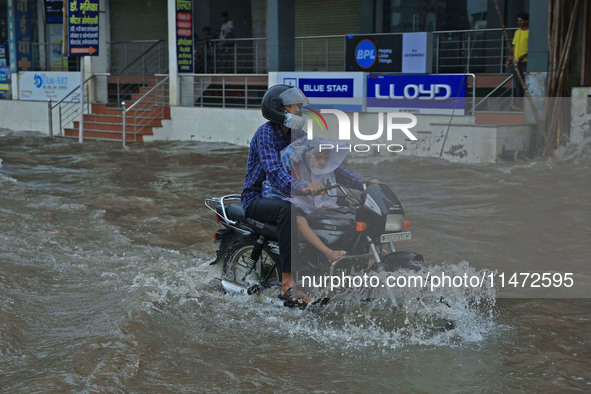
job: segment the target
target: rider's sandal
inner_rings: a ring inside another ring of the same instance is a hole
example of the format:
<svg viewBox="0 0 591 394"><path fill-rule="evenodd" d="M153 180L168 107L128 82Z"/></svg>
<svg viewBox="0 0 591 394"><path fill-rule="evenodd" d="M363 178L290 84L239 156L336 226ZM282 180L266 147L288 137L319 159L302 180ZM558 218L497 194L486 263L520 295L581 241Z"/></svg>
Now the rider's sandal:
<svg viewBox="0 0 591 394"><path fill-rule="evenodd" d="M283 293L278 295L278 298L284 302L284 306L292 308L297 307L303 310L307 306L309 301L305 301L311 298L295 287L291 287Z"/></svg>

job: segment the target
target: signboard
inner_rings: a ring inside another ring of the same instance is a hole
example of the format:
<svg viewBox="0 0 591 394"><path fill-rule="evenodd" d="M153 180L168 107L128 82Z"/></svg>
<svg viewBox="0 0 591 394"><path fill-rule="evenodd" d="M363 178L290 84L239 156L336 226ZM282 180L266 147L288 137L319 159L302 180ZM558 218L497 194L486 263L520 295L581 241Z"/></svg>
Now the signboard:
<svg viewBox="0 0 591 394"><path fill-rule="evenodd" d="M68 22L69 56L99 56L99 0L68 0Z"/></svg>
<svg viewBox="0 0 591 394"><path fill-rule="evenodd" d="M426 62L431 59L428 55L428 35L425 31L418 33L403 33L402 60L402 73L427 73L431 71Z"/></svg>
<svg viewBox="0 0 591 394"><path fill-rule="evenodd" d="M0 67L6 67L8 64L7 53L7 49L5 44L0 44Z"/></svg>
<svg viewBox="0 0 591 394"><path fill-rule="evenodd" d="M430 73L430 47L429 43L431 37L429 33L399 33L384 35L349 35L346 39L346 71L388 72L415 73Z"/></svg>
<svg viewBox="0 0 591 394"><path fill-rule="evenodd" d="M31 23L30 10L32 5L30 0L8 0L7 8L8 12L9 48L11 62L10 67L12 72L23 71L29 71L32 67L32 52Z"/></svg>
<svg viewBox="0 0 591 394"><path fill-rule="evenodd" d="M68 71L68 60L67 56L62 56L62 42L63 36L62 25L52 24L47 26L47 31L46 42L52 45L46 46L46 51L48 51L49 57L49 71Z"/></svg>
<svg viewBox="0 0 591 394"><path fill-rule="evenodd" d="M391 35L350 35L346 37L346 71L352 71L389 72L402 72L402 34L393 34Z"/></svg>
<svg viewBox="0 0 591 394"><path fill-rule="evenodd" d="M193 11L193 0L176 0L176 35L177 57L178 73L188 73L190 74L194 72L193 56L193 23L192 19Z"/></svg>
<svg viewBox="0 0 591 394"><path fill-rule="evenodd" d="M367 112L392 112L396 111L425 114L449 114L464 115L466 107L466 75L447 75L443 74L429 75L370 75L367 78Z"/></svg>
<svg viewBox="0 0 591 394"><path fill-rule="evenodd" d="M317 109L338 109L344 111L361 112L364 106L364 73L328 72L277 72L276 84L284 84L297 87L307 96L310 102L309 108Z"/></svg>
<svg viewBox="0 0 591 394"><path fill-rule="evenodd" d="M19 75L19 97L21 100L42 101L52 100L53 101L59 101L64 97L72 90L80 86L81 80L79 72L21 72ZM66 101L73 102L78 102L80 98L79 93L75 93L66 99Z"/></svg>
<svg viewBox="0 0 591 394"><path fill-rule="evenodd" d="M11 79L11 72L9 67L1 66L0 67L0 99L9 99Z"/></svg>
<svg viewBox="0 0 591 394"><path fill-rule="evenodd" d="M46 24L63 24L63 8L64 0L44 0L46 20Z"/></svg>

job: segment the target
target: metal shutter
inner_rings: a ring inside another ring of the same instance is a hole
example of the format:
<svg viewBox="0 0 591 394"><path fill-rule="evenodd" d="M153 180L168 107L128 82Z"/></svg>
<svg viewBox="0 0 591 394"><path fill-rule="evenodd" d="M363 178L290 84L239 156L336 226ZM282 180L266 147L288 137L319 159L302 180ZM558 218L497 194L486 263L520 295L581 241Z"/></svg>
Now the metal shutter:
<svg viewBox="0 0 591 394"><path fill-rule="evenodd" d="M360 34L362 0L326 0L322 1L302 0L296 0L295 13L296 37L332 35ZM344 56L344 38L339 38L296 39L295 48L295 70L300 71L345 71Z"/></svg>
<svg viewBox="0 0 591 394"><path fill-rule="evenodd" d="M153 45L149 40L162 40L167 41L167 0L109 0L110 25L111 37L111 72L121 71L132 61ZM167 58L156 60L155 54L150 61L167 62ZM146 41L144 42L129 42L131 41Z"/></svg>

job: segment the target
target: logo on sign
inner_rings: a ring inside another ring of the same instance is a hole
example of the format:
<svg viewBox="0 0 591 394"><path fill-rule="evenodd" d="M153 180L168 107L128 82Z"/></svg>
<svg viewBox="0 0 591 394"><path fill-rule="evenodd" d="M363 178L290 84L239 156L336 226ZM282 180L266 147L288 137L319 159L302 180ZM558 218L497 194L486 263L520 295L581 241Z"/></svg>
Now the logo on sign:
<svg viewBox="0 0 591 394"><path fill-rule="evenodd" d="M41 88L42 84L43 86L43 81L41 77L37 74L35 74L34 77L34 86L37 88Z"/></svg>
<svg viewBox="0 0 591 394"><path fill-rule="evenodd" d="M329 79L319 78L299 78L298 84L303 93L308 97L353 97L353 90L354 84L353 79L337 79L333 78Z"/></svg>
<svg viewBox="0 0 591 394"><path fill-rule="evenodd" d="M375 99L413 100L418 98L420 100L446 100L450 98L452 93L452 89L450 85L444 84L434 84L430 85L426 84L408 84L404 86L402 95L396 95L396 84L389 84L389 90L387 94L381 94L381 85L376 84L375 87Z"/></svg>
<svg viewBox="0 0 591 394"><path fill-rule="evenodd" d="M374 65L377 57L376 55L377 51L375 44L371 41L366 39L359 42L355 50L355 58L358 65L362 68L369 68Z"/></svg>

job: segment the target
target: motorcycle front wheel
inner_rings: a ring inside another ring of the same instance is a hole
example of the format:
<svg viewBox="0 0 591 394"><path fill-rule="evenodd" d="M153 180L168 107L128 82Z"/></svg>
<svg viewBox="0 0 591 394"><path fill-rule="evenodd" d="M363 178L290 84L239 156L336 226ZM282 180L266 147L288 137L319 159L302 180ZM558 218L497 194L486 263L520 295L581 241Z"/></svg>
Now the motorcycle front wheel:
<svg viewBox="0 0 591 394"><path fill-rule="evenodd" d="M248 264L253 249L256 243L255 239L248 239L234 243L226 255L222 271L223 278L236 284L245 287L249 287L255 285L260 285L270 272L269 278L265 285L272 286L281 284L281 274L278 265L274 267L274 260L270 255L266 247L263 250L260 257L252 271L249 269Z"/></svg>

